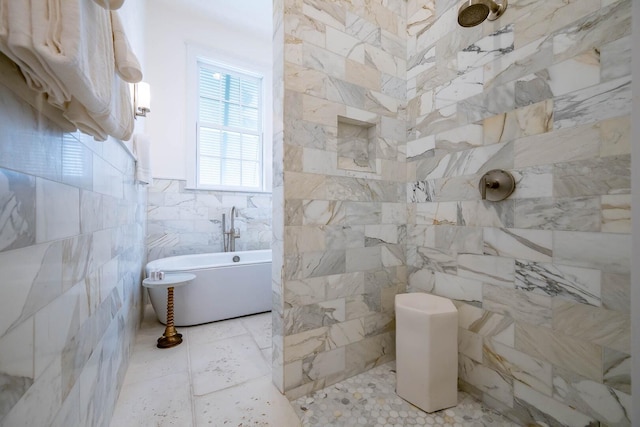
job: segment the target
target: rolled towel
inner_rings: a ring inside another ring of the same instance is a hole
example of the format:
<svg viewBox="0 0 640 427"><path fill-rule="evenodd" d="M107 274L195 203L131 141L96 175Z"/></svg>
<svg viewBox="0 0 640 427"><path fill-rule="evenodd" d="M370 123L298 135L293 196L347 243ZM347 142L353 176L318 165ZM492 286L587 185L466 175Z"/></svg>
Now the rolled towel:
<svg viewBox="0 0 640 427"><path fill-rule="evenodd" d="M133 150L136 157L136 179L143 184L153 184L153 181L151 169L150 140L148 136L144 134L135 134L133 138Z"/></svg>
<svg viewBox="0 0 640 427"><path fill-rule="evenodd" d="M123 4L125 0L94 0L96 3L105 9L110 10L116 10L120 8Z"/></svg>
<svg viewBox="0 0 640 427"><path fill-rule="evenodd" d="M137 83L141 81L143 76L140 64L136 56L132 51L123 26L117 11L111 11L111 20L113 35L114 52L116 71L123 80L130 83Z"/></svg>

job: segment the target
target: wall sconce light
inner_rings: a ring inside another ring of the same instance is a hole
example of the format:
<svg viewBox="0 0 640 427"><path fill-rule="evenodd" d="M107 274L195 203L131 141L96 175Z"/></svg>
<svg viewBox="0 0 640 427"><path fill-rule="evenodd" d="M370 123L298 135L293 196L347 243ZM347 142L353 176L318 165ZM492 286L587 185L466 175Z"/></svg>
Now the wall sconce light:
<svg viewBox="0 0 640 427"><path fill-rule="evenodd" d="M136 116L146 117L146 114L150 112L150 87L148 83L144 82L140 82L133 85L133 96L134 112Z"/></svg>

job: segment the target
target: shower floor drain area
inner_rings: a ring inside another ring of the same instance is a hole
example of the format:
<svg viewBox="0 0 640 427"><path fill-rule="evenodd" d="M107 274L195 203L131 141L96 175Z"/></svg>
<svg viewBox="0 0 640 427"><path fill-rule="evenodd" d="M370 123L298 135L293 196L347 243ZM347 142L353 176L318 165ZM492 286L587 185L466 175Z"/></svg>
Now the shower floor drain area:
<svg viewBox="0 0 640 427"><path fill-rule="evenodd" d="M519 426L500 415L492 411L466 393L458 392L458 406L429 414L422 411L398 397L395 392L395 362L390 362L306 396L297 399L291 402L303 426L339 426L400 427L417 425L454 426Z"/></svg>

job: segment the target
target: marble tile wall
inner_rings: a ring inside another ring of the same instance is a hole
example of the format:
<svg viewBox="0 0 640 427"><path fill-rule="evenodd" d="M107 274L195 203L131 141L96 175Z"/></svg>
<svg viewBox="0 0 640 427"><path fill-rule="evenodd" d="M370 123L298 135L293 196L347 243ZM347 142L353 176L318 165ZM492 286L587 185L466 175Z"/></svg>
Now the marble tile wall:
<svg viewBox="0 0 640 427"><path fill-rule="evenodd" d="M506 12L500 19L464 30L456 24L458 1L407 1L407 91L408 95L407 190L408 216L406 250L409 290L429 292L455 299L460 315L460 378L462 387L521 424L539 422L548 425L630 425L630 226L631 0L510 1ZM482 173L497 168L509 170L517 180L516 192L508 199L497 203L482 201L477 188Z"/></svg>
<svg viewBox="0 0 640 427"><path fill-rule="evenodd" d="M317 390L395 358L393 301L395 294L406 290L406 259L404 246L406 237L406 2L402 0L364 2L304 0L283 0L274 2L274 59L275 103L274 164L284 166L275 172L273 196L274 268L274 380L291 399Z"/></svg>
<svg viewBox="0 0 640 427"><path fill-rule="evenodd" d="M65 133L42 118L4 86L0 86L0 277L0 426L108 426L124 375L140 317L141 301L141 273L145 255L144 248L146 191L133 181L134 160L116 140L99 143L80 133Z"/></svg>
<svg viewBox="0 0 640 427"><path fill-rule="evenodd" d="M234 219L234 226L240 230L240 238L236 239L236 251L266 249L270 247L272 237L271 224L272 209L271 204L271 193L222 192L185 189L186 180L154 179L154 183L148 189L147 226L147 256L149 261L170 256L201 253L223 252L222 213L226 214L226 230L230 228L230 215L232 207L236 207L239 216Z"/></svg>

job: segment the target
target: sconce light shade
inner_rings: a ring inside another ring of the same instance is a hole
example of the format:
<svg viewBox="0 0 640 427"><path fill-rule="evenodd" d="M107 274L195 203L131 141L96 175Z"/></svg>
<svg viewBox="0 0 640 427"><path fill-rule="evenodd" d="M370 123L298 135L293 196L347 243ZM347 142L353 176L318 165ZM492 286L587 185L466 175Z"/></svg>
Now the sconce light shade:
<svg viewBox="0 0 640 427"><path fill-rule="evenodd" d="M134 111L136 116L147 117L145 115L151 111L150 106L150 87L148 83L144 82L140 82L135 84L134 85Z"/></svg>

